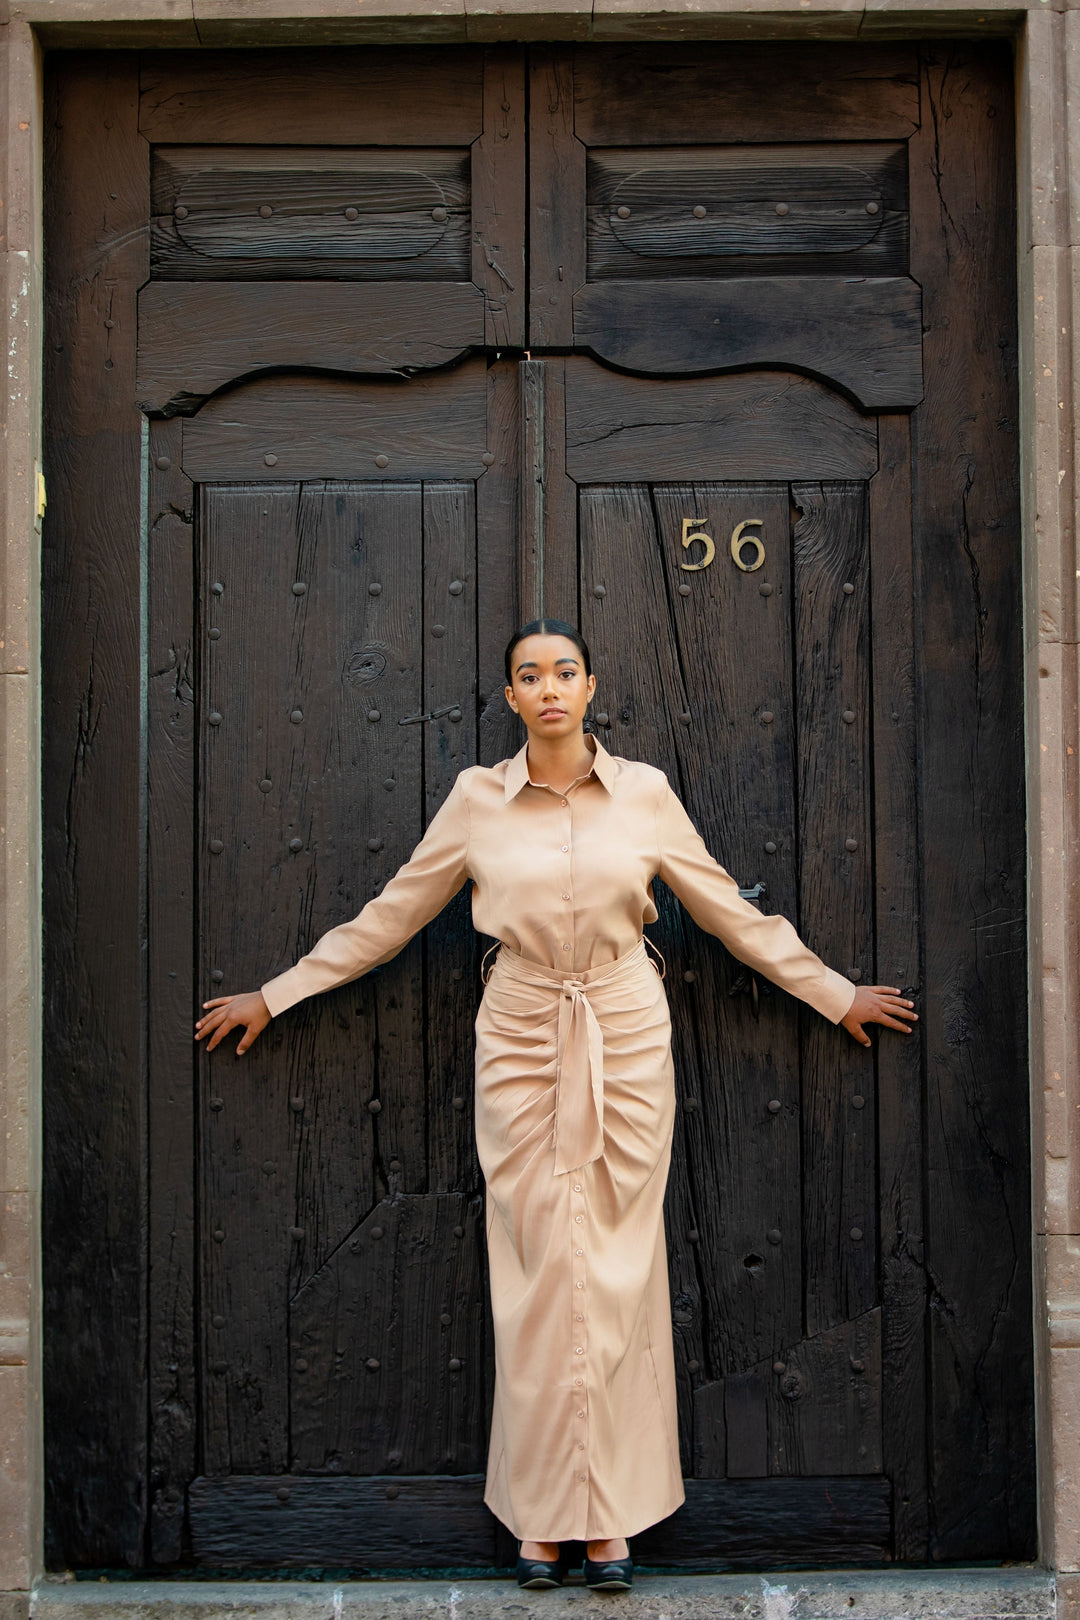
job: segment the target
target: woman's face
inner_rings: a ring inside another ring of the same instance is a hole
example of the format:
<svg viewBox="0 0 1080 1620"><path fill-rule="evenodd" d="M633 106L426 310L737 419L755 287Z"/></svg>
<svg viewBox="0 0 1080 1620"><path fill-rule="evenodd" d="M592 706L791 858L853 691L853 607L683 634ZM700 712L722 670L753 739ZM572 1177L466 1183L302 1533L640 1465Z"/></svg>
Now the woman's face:
<svg viewBox="0 0 1080 1620"><path fill-rule="evenodd" d="M512 684L505 688L507 700L524 721L530 734L539 737L559 738L580 731L588 703L595 689L595 676L586 676L581 653L571 640L561 635L536 634L524 638L515 648L511 658Z"/></svg>

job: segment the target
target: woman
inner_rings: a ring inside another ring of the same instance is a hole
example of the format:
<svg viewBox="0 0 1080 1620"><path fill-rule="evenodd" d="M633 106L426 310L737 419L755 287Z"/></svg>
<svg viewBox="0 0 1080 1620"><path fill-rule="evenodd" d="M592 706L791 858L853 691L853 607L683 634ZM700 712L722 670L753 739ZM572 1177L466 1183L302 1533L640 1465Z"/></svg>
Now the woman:
<svg viewBox="0 0 1080 1620"><path fill-rule="evenodd" d="M528 730L526 745L509 761L462 771L411 858L353 920L327 932L304 958L256 992L207 1001L195 1032L212 1050L231 1029L244 1029L236 1051L244 1053L270 1021L302 998L356 978L394 955L471 877L474 925L500 942L476 1020L476 1138L485 1181L490 1284L496 1348L496 1380L485 1501L521 1541L517 1580L530 1587L562 1584L561 1541L585 1540L587 1584L619 1591L632 1583L626 1538L671 1513L682 1502L663 1209L675 1113L668 1003L641 927L656 918L651 881L660 875L698 921L746 962L869 1045L867 1022L909 1032L916 1013L895 987L855 987L804 946L790 923L750 906L708 851L661 770L612 756L582 726L596 683L583 637L563 621L542 619L521 627L507 647L505 696Z"/></svg>

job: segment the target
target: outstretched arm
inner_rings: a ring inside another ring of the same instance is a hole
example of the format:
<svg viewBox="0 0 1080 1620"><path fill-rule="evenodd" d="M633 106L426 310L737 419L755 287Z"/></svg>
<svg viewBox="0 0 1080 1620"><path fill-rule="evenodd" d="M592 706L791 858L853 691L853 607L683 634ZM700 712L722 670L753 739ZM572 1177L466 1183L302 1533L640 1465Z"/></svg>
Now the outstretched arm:
<svg viewBox="0 0 1080 1620"><path fill-rule="evenodd" d="M350 981L393 957L460 890L468 875L469 807L459 777L410 858L355 918L328 931L296 965L266 982L259 991L204 1002L204 1016L196 1025L196 1041L210 1036L207 1049L213 1049L230 1029L244 1026L245 1033L237 1047L238 1055L249 1047L273 1017L302 999Z"/></svg>
<svg viewBox="0 0 1080 1620"><path fill-rule="evenodd" d="M826 965L800 938L792 923L780 916L766 916L739 895L737 883L713 857L668 783L657 806L658 872L700 926L720 938L737 957L838 1024L842 1022L856 1040L869 1044L863 1025L868 1022L887 1023L891 1028L907 1028L898 1019L915 1017L898 991L887 987L856 987L845 977Z"/></svg>

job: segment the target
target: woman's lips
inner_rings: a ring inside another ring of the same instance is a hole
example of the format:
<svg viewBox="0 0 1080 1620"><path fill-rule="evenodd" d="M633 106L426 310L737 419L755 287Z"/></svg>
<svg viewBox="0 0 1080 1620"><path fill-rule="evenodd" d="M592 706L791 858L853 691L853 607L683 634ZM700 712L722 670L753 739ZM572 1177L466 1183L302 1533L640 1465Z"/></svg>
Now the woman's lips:
<svg viewBox="0 0 1080 1620"><path fill-rule="evenodd" d="M545 708L540 711L540 718L551 717L562 717L566 711L556 708Z"/></svg>

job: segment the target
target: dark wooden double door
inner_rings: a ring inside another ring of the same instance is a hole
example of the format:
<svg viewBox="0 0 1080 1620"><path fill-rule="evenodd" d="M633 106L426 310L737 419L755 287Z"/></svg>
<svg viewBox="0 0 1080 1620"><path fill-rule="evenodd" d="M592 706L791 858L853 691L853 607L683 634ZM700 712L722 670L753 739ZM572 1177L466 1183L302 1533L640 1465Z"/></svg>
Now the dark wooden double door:
<svg viewBox="0 0 1080 1620"><path fill-rule="evenodd" d="M480 1503L492 1374L480 1179L471 1137L471 1052L479 954L464 893L390 964L277 1020L244 1061L192 1050L192 1009L209 994L257 985L364 903L406 858L461 767L497 761L520 745L502 696L501 650L513 623L540 610L582 623L597 665L596 727L610 750L664 767L722 863L842 972L918 993L922 1026L868 1051L744 970L658 891L681 1100L667 1217L687 1506L636 1543L639 1560L688 1568L1032 1556L1034 1549L1015 408L1009 72L997 48L954 46L565 47L57 57L50 78L47 608L47 1210L50 1562L87 1566L370 1569L503 1565L513 1548Z"/></svg>

